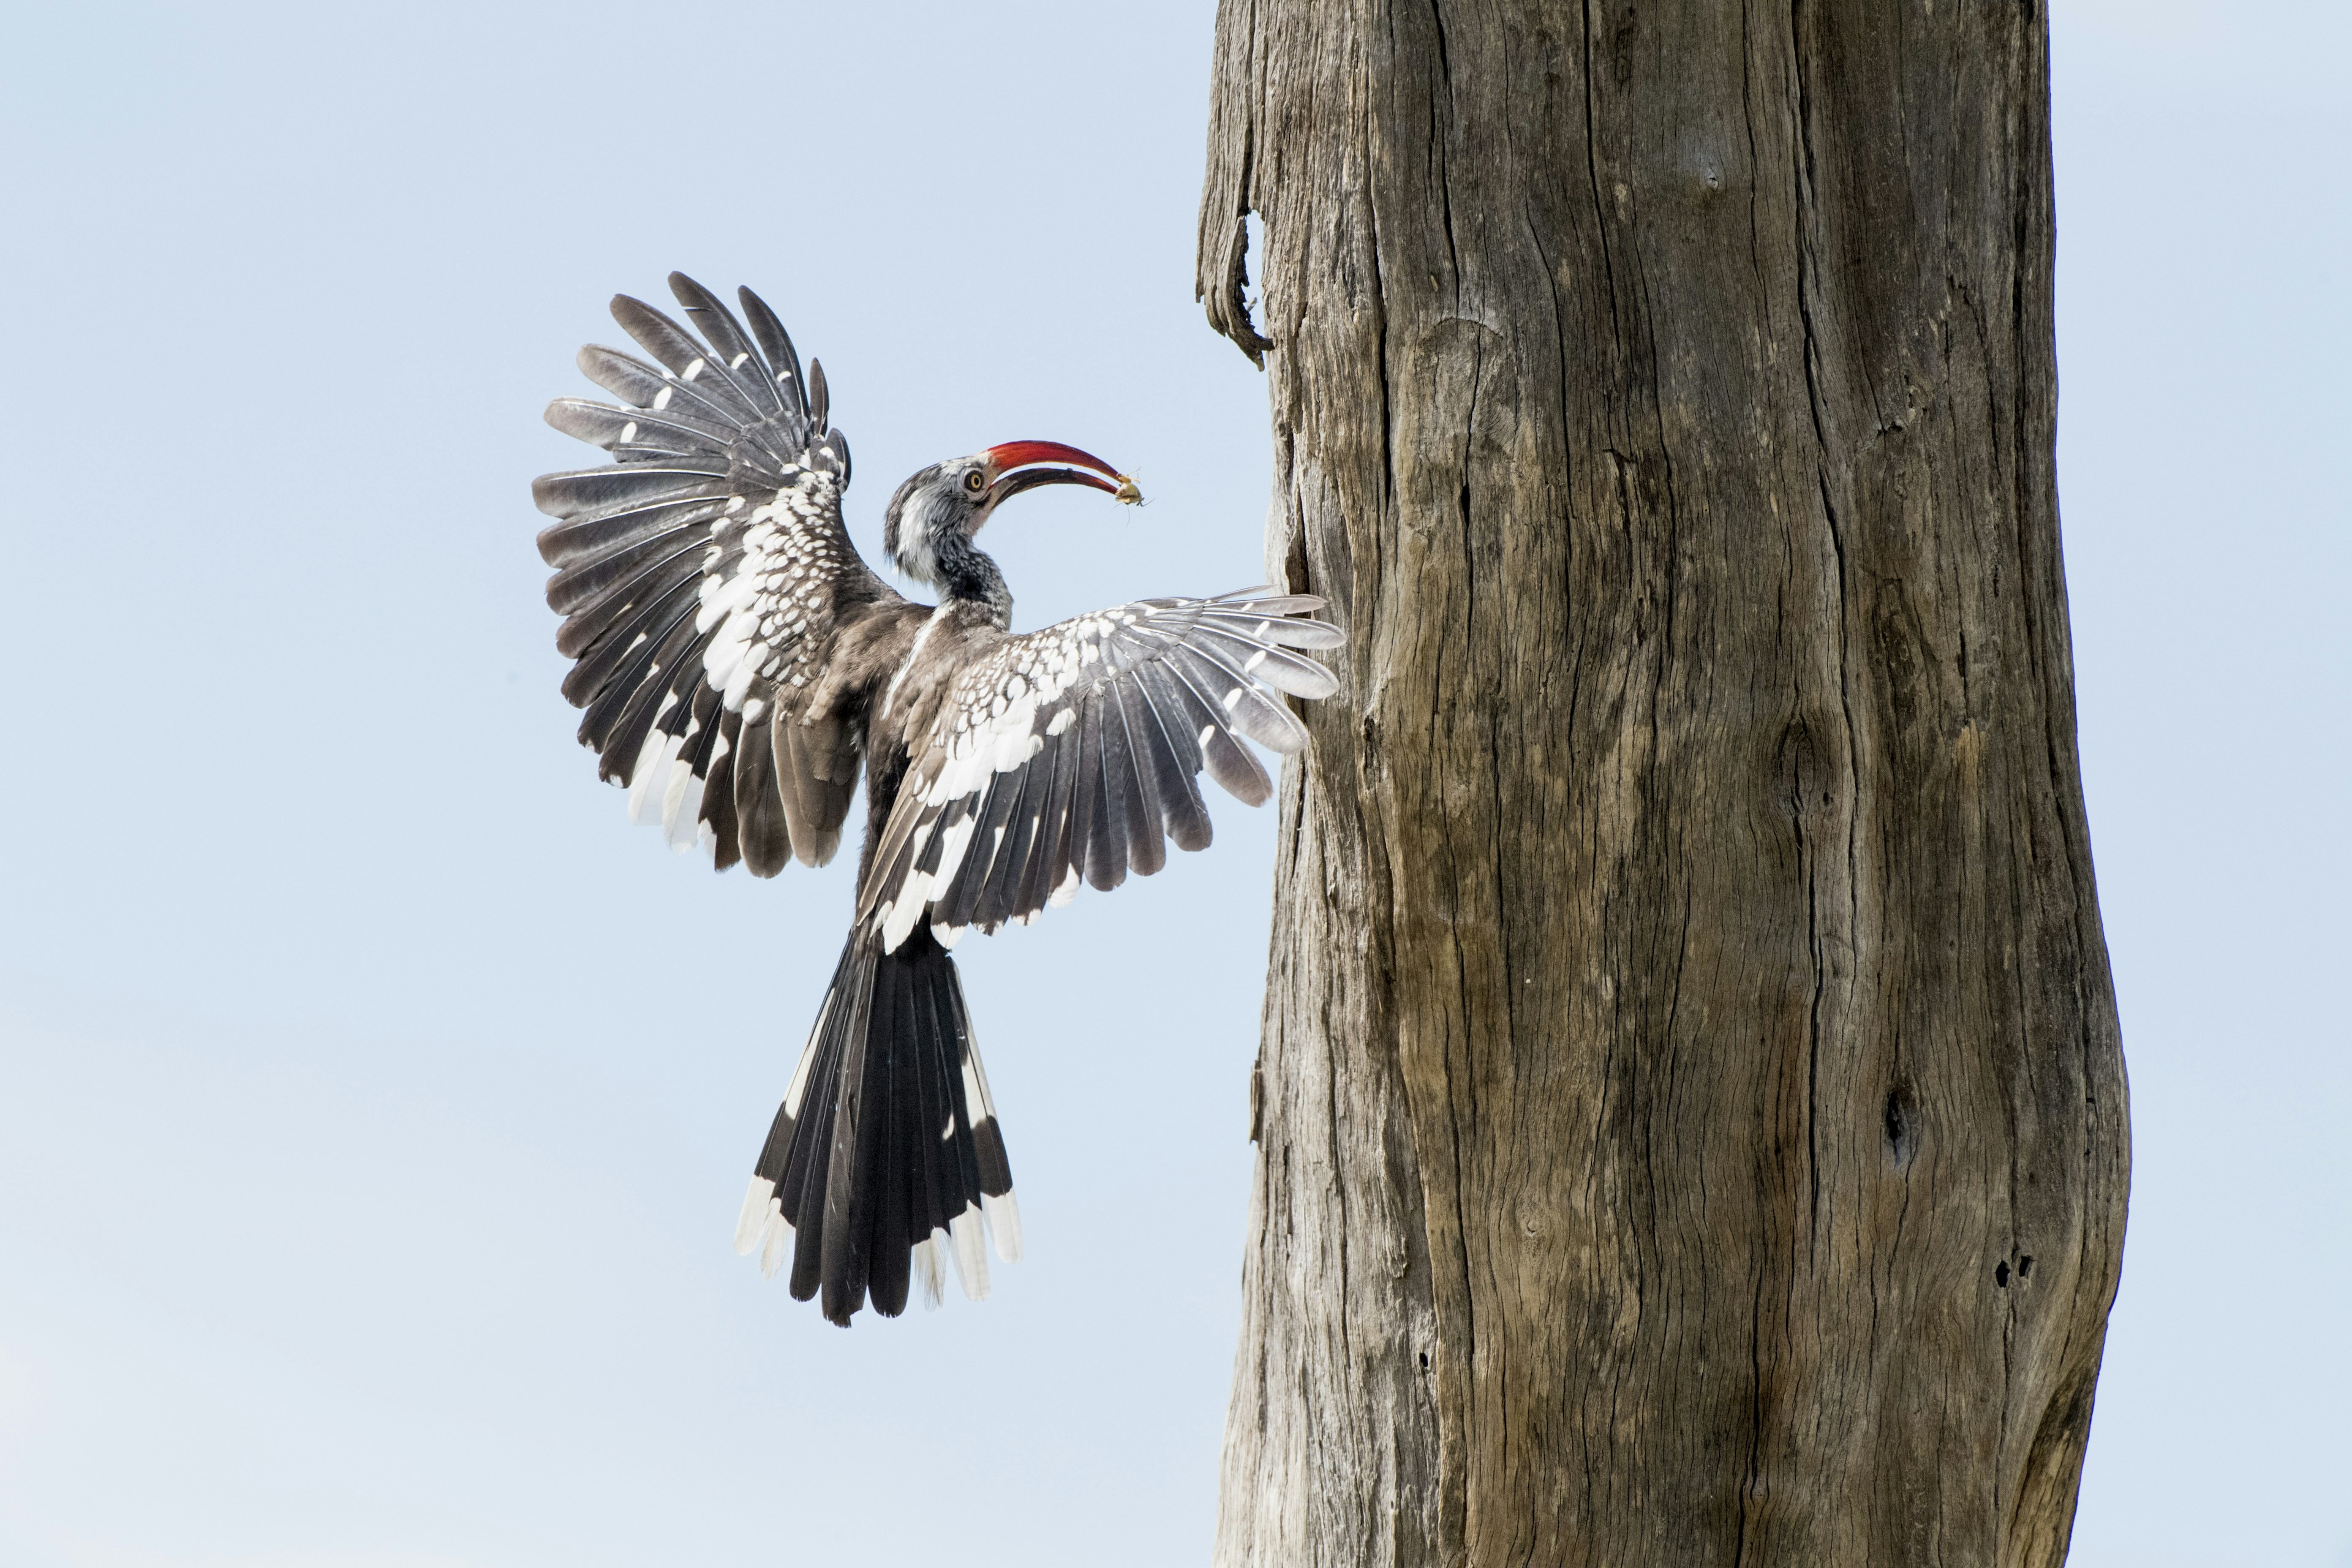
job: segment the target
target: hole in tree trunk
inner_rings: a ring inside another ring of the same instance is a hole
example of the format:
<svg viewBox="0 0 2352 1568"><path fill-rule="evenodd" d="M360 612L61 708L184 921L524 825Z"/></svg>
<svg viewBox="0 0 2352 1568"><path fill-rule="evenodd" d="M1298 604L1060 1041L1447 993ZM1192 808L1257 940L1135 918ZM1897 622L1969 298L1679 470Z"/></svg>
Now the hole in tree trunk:
<svg viewBox="0 0 2352 1568"><path fill-rule="evenodd" d="M1244 213L1244 240L1242 262L1241 300L1245 322L1253 331L1257 331L1265 303L1265 257L1264 222L1255 209Z"/></svg>
<svg viewBox="0 0 2352 1568"><path fill-rule="evenodd" d="M1898 1082L1890 1089L1885 1103L1884 1117L1885 1132L1890 1156L1899 1168L1906 1167L1916 1153L1920 1133L1920 1116L1908 1084Z"/></svg>

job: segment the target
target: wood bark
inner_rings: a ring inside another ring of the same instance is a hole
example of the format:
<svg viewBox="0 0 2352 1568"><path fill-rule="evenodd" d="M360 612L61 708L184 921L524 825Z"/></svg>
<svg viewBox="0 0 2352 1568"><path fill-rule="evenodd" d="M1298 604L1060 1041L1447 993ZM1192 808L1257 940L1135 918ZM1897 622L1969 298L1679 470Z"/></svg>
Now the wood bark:
<svg viewBox="0 0 2352 1568"><path fill-rule="evenodd" d="M1257 1163L1216 1555L1222 1564L2048 1564L2063 1559L2123 1236L2129 1149L2123 1062L2080 789L2053 468L2053 216L2045 18L2033 0L1644 4L1472 0L1223 0L1198 276L1213 323L1267 366L1276 448L1269 563L1349 628L1341 696L1306 708L1316 748L1286 775L1271 979L1253 1112ZM1262 303L1244 300L1244 214L1263 216Z"/></svg>

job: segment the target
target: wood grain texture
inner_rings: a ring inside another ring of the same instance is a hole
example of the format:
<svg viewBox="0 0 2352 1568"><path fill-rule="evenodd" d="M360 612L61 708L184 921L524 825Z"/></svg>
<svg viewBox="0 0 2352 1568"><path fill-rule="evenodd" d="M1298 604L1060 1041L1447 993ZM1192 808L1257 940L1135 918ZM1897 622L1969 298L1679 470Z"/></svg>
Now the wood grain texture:
<svg viewBox="0 0 2352 1568"><path fill-rule="evenodd" d="M1504 0L1223 0L1198 274L1212 321L1267 366L1276 447L1269 563L1349 627L1342 695L1306 709L1315 752L1286 773L1271 981L1254 1107L1258 1161L1216 1557L1222 1564L2050 1564L2063 1558L2124 1227L2129 1152L2123 1062L2080 791L2053 467L2053 222L2045 27L2038 5L1881 0L1635 5ZM1244 302L1243 216L1265 222L1261 314Z"/></svg>

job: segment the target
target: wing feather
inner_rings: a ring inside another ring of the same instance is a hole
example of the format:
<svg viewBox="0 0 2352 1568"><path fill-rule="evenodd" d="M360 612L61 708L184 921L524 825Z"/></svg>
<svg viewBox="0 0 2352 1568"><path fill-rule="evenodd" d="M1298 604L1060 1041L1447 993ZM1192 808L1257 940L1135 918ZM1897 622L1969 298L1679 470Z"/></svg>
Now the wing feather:
<svg viewBox="0 0 2352 1568"><path fill-rule="evenodd" d="M1292 650L1336 646L1337 631L1307 620L1321 600L1252 590L1211 600L1146 600L1000 641L955 675L927 734L909 740L908 771L860 886L859 921L871 921L888 952L925 920L944 942L970 925L991 931L1067 899L1080 879L1103 891L1164 866L1169 838L1187 851L1208 846L1213 827L1196 780L1202 771L1250 805L1268 798L1272 783L1241 736L1286 753L1304 749L1307 735L1282 696L1326 696L1339 688L1329 670Z"/></svg>
<svg viewBox="0 0 2352 1568"><path fill-rule="evenodd" d="M713 752L719 732L711 716L704 715L698 689L669 777L664 782L661 817L664 839L672 848L682 852L695 847L698 834L700 807Z"/></svg>
<svg viewBox="0 0 2352 1568"><path fill-rule="evenodd" d="M701 335L718 352L729 378L743 392L750 405L763 417L790 413L763 357L723 303L700 284L681 272L673 271L667 280L676 298Z"/></svg>
<svg viewBox="0 0 2352 1568"><path fill-rule="evenodd" d="M638 408L622 409L580 398L558 398L551 404L544 416L551 426L580 440L604 448L625 461L655 460L667 457L683 457L727 445L727 431L719 426L676 413L658 415Z"/></svg>
<svg viewBox="0 0 2352 1568"><path fill-rule="evenodd" d="M707 548L707 532L698 528L675 529L562 570L551 578L545 593L550 609L571 619L627 599L642 576L650 578L680 563L698 570L700 553Z"/></svg>
<svg viewBox="0 0 2352 1568"><path fill-rule="evenodd" d="M1017 799L1007 819L1003 838L982 889L972 908L971 921L992 931L1018 912L1013 890L1026 880L1030 857L1034 853L1054 775L1051 761L1041 756L1019 771L1020 787L996 789L992 794Z"/></svg>
<svg viewBox="0 0 2352 1568"><path fill-rule="evenodd" d="M992 789L983 797L983 805L976 816L974 831L960 870L940 905L942 916L934 922L954 931L969 925L1002 852L1021 793L1017 778L1010 787Z"/></svg>
<svg viewBox="0 0 2352 1568"><path fill-rule="evenodd" d="M799 358L772 311L745 290L749 329L715 295L679 273L668 280L693 330L641 300L616 296L612 313L650 361L593 344L580 353L580 369L626 407L562 397L547 410L550 424L613 455L610 466L547 475L534 484L534 500L555 521L540 535L551 606L564 616L557 647L576 662L562 689L584 711L580 738L599 752L601 775L630 788L634 820L660 822L668 843L706 847L719 868L741 860L755 875L773 875L792 858L819 864L836 849L861 760L864 732L856 689L815 680L843 636L880 616L863 646L897 634L913 610L864 565L841 523L840 498L848 478L847 447L802 383Z"/></svg>
<svg viewBox="0 0 2352 1568"><path fill-rule="evenodd" d="M616 321L683 387L688 388L743 426L755 424L764 416L727 366L724 353L697 341L662 311L624 294L614 299L611 310Z"/></svg>
<svg viewBox="0 0 2352 1568"><path fill-rule="evenodd" d="M675 704L685 653L694 645L693 621L682 620L656 648L640 683L626 697L600 751L602 777L617 780L635 793L641 783L637 769L640 760L651 755L647 743L654 738L656 721ZM631 821L642 822L641 794L633 795Z"/></svg>
<svg viewBox="0 0 2352 1568"><path fill-rule="evenodd" d="M1253 741L1286 754L1304 749L1307 732L1286 708L1252 683L1248 675L1213 649L1188 643L1172 651L1170 658L1196 679L1196 683L1212 689L1223 686L1218 700L1233 727Z"/></svg>
<svg viewBox="0 0 2352 1568"><path fill-rule="evenodd" d="M695 495L682 500L669 498L597 510L570 519L541 532L538 542L543 562L559 570L586 559L604 557L674 531L706 534L709 523L724 511L725 500Z"/></svg>
<svg viewBox="0 0 2352 1568"><path fill-rule="evenodd" d="M533 482L534 501L543 512L568 520L598 510L641 504L648 500L706 498L726 499L730 493L727 467L717 459L696 460L691 458L668 461L615 464L603 468L547 474Z"/></svg>
<svg viewBox="0 0 2352 1568"><path fill-rule="evenodd" d="M728 407L701 390L635 357L602 345L587 345L581 351L576 363L584 375L633 407L705 423L726 434L726 444L732 447L747 434Z"/></svg>
<svg viewBox="0 0 2352 1568"><path fill-rule="evenodd" d="M734 785L736 764L734 752L740 742L742 725L740 712L722 710L719 716L719 741L712 760L714 765L708 769L698 816L711 830L713 867L724 870L742 859Z"/></svg>
<svg viewBox="0 0 2352 1568"><path fill-rule="evenodd" d="M733 794L742 859L752 875L764 878L775 876L793 857L793 845L778 784L769 723L746 721L735 759Z"/></svg>
<svg viewBox="0 0 2352 1568"><path fill-rule="evenodd" d="M771 308L749 288L740 288L737 293L752 332L759 343L785 409L805 421L808 407L801 362L789 336Z"/></svg>
<svg viewBox="0 0 2352 1568"><path fill-rule="evenodd" d="M1194 635L1199 647L1210 649L1265 684L1289 694L1312 700L1328 696L1338 689L1337 679L1324 667L1282 647L1255 639L1214 619L1203 617Z"/></svg>
<svg viewBox="0 0 2352 1568"><path fill-rule="evenodd" d="M1075 739L1066 734L1053 741L1051 787L1026 880L1016 891L1012 919L1029 920L1062 893L1070 875L1070 846L1074 817L1079 750Z"/></svg>
<svg viewBox="0 0 2352 1568"><path fill-rule="evenodd" d="M690 621L690 610L665 627L648 628L647 635L632 637L620 651L612 677L585 696L583 718L577 735L580 743L599 753L601 777L610 780L616 776L614 767L601 762L616 728L654 668L655 662L679 622Z"/></svg>
<svg viewBox="0 0 2352 1568"><path fill-rule="evenodd" d="M1113 884L1098 879L1094 869L1101 857L1095 847L1102 816L1101 760L1098 734L1099 716L1091 701L1082 701L1077 709L1076 727L1065 742L1074 752L1071 820L1066 834L1066 865L1067 872L1103 890Z"/></svg>
<svg viewBox="0 0 2352 1568"><path fill-rule="evenodd" d="M1121 885L1128 875L1130 837L1126 818L1126 780L1122 775L1129 772L1123 725L1114 705L1097 691L1087 699L1085 742L1095 753L1098 763L1095 773L1094 822L1086 873L1088 883L1101 892Z"/></svg>
<svg viewBox="0 0 2352 1568"><path fill-rule="evenodd" d="M1121 806L1129 838L1129 864L1137 875L1154 875L1165 866L1164 819L1153 763L1143 733L1132 712L1133 696L1130 681L1112 680L1104 690L1107 777L1117 777L1123 796ZM1114 764L1111 761L1114 752L1122 752Z"/></svg>
<svg viewBox="0 0 2352 1568"><path fill-rule="evenodd" d="M585 703L609 686L614 677L632 654L667 635L680 618L691 616L696 596L695 580L688 574L657 595L634 597L608 616L609 624L596 632L588 646L576 649L580 657L561 687L564 697L576 704Z"/></svg>
<svg viewBox="0 0 2352 1568"><path fill-rule="evenodd" d="M1164 687L1168 677L1156 662L1139 665L1132 684L1142 722L1151 737L1151 750L1167 834L1182 851L1194 852L1206 848L1213 840L1213 826L1194 780L1203 763L1195 737L1179 721L1171 723L1166 714L1175 710L1172 693Z"/></svg>

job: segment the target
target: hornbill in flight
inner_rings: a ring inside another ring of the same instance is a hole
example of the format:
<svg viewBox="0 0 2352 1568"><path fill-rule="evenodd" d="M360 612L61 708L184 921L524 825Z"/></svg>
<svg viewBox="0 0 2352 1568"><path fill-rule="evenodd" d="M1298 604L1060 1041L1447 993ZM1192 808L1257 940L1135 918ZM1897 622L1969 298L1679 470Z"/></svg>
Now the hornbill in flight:
<svg viewBox="0 0 2352 1568"><path fill-rule="evenodd" d="M868 1297L884 1316L902 1311L915 1279L936 1302L947 1253L973 1299L987 1291L983 1227L1008 1262L1022 1245L1008 1163L957 973L947 951L965 930L1027 921L1087 883L1101 890L1162 867L1165 837L1192 851L1211 841L1199 773L1253 805L1271 794L1267 773L1239 737L1296 753L1307 736L1278 695L1328 696L1334 676L1297 651L1339 646L1315 597L1270 590L1139 601L1013 636L1004 578L973 539L1008 499L1046 484L1078 484L1139 500L1133 483L1095 457L1055 442L1013 441L928 466L904 481L887 507L884 543L902 573L940 591L937 607L908 602L870 571L848 540L841 510L852 468L815 362L807 375L775 314L746 289L741 319L690 278L668 282L702 341L645 302L618 296L612 313L652 361L590 345L579 367L626 406L562 397L546 412L551 426L611 453L614 463L536 480L536 504L557 521L539 536L562 652L576 661L562 685L605 779L626 786L632 820L660 823L668 843L763 877L833 858L863 763L868 802L854 921L815 1023L754 1169L735 1240L772 1275L791 1252L790 1290L844 1326Z"/></svg>

